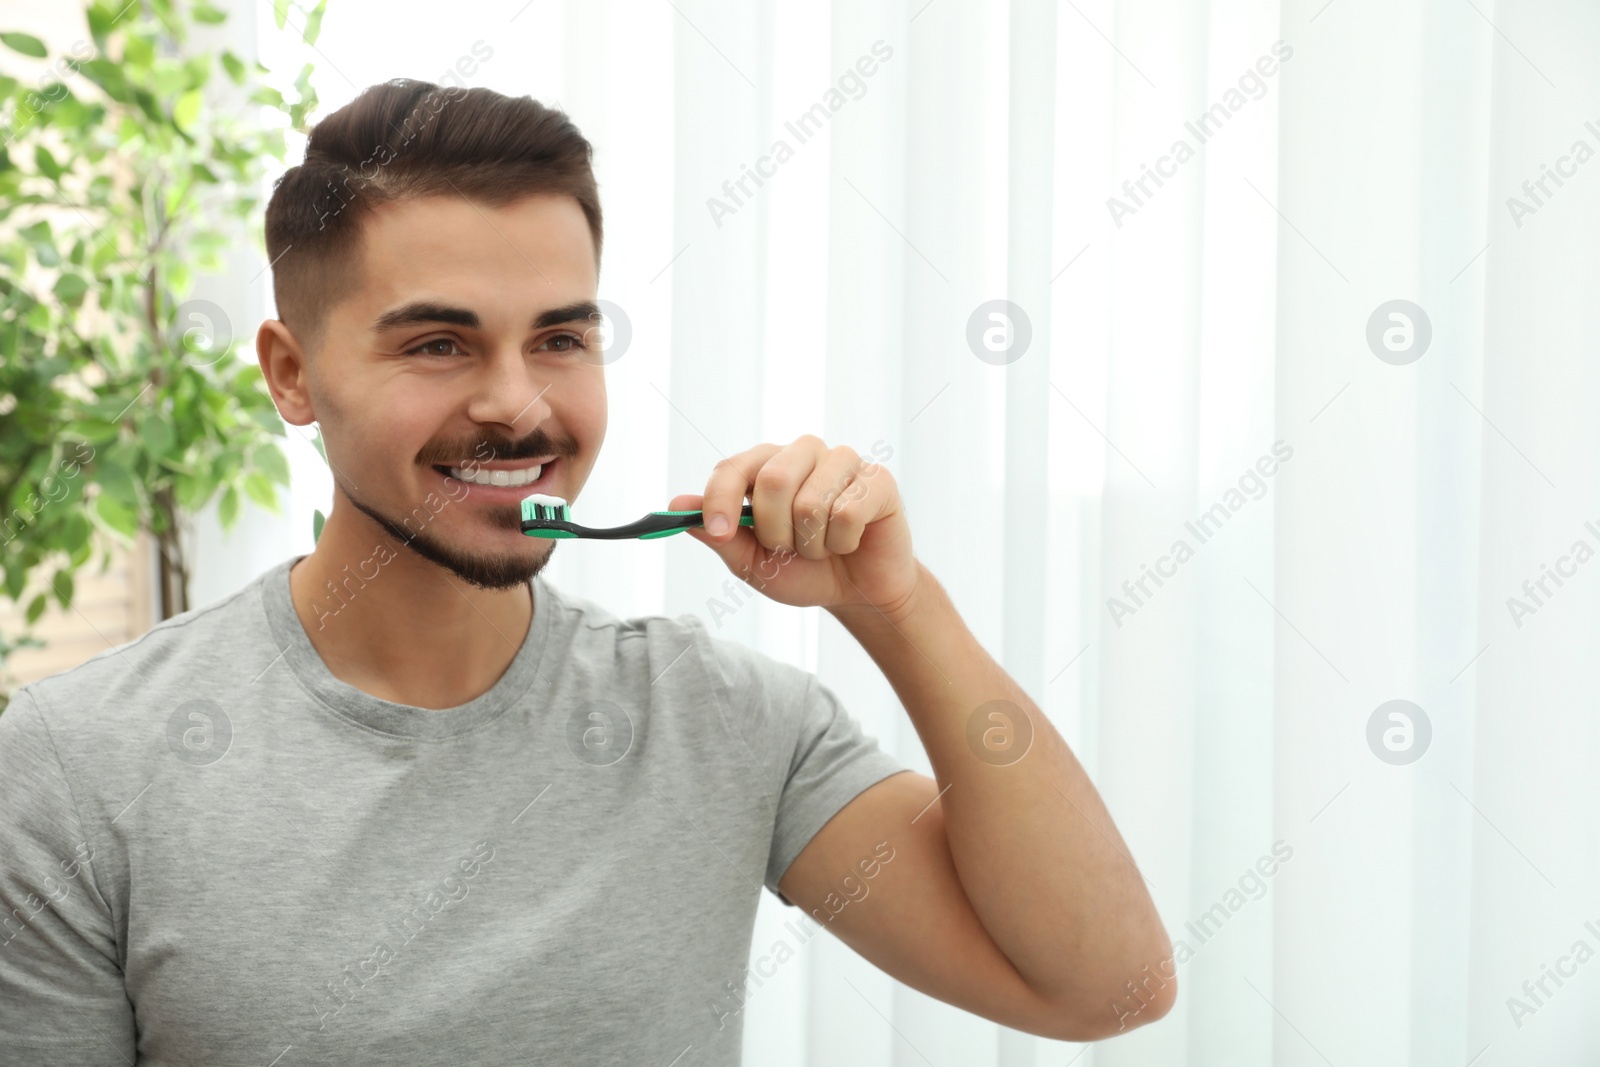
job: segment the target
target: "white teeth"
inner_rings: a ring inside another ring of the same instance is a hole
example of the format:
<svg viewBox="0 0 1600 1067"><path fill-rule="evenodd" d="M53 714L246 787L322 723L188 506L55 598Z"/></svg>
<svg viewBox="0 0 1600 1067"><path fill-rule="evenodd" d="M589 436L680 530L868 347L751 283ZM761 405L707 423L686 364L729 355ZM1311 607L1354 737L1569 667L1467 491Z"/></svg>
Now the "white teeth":
<svg viewBox="0 0 1600 1067"><path fill-rule="evenodd" d="M509 471L503 469L490 471L478 468L472 470L454 467L450 468L450 475L460 480L473 485L521 487L535 481L542 475L542 465Z"/></svg>

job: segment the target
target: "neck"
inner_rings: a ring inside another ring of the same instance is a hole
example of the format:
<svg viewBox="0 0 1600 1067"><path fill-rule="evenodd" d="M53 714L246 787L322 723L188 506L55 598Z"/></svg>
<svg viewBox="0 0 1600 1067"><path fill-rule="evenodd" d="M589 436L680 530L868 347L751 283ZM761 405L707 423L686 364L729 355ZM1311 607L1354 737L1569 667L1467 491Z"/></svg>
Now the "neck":
<svg viewBox="0 0 1600 1067"><path fill-rule="evenodd" d="M337 500L312 553L294 564L289 575L292 602L313 646L335 677L375 697L420 708L443 709L466 703L490 689L512 662L531 625L533 607L530 589L487 590L468 584L457 575L415 553L344 501Z"/></svg>

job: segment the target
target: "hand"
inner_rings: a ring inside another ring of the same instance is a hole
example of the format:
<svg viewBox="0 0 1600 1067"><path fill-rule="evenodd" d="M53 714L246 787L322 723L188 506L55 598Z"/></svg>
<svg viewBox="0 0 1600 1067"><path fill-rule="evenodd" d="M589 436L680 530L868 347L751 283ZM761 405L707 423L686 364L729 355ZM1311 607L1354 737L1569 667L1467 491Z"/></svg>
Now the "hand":
<svg viewBox="0 0 1600 1067"><path fill-rule="evenodd" d="M819 438L806 434L787 446L761 444L717 463L701 496L682 494L670 501L670 510L703 509L705 526L688 530L689 535L711 547L735 575L774 601L797 606L822 606L831 612L880 611L894 622L911 609L921 570L912 553L910 533L895 480L887 470L847 447L828 448ZM738 527L739 514L747 495L753 508L754 527ZM718 533L712 533L719 518L728 524Z"/></svg>

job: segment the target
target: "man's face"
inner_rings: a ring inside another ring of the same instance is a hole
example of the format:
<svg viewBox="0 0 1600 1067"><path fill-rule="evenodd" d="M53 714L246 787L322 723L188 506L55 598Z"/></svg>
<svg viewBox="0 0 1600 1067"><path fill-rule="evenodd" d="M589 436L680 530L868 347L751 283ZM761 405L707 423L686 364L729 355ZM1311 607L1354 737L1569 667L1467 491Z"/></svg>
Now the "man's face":
<svg viewBox="0 0 1600 1067"><path fill-rule="evenodd" d="M597 281L591 235L583 211L571 197L532 196L498 209L446 195L385 205L364 222L360 290L331 310L322 349L309 360L312 399L336 482L355 507L420 555L487 589L525 584L546 562L555 543L520 533L520 500L534 491L575 501L593 466L606 429L606 396L595 308Z"/></svg>

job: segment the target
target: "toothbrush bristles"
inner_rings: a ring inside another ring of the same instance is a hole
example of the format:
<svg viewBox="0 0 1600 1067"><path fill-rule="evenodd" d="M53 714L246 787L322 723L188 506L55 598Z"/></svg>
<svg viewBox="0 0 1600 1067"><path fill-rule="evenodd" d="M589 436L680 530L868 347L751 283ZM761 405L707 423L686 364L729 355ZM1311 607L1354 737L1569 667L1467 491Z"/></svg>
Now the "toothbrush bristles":
<svg viewBox="0 0 1600 1067"><path fill-rule="evenodd" d="M531 494L524 499L525 515L531 510L531 520L547 522L570 521L570 508L563 498L542 494Z"/></svg>

